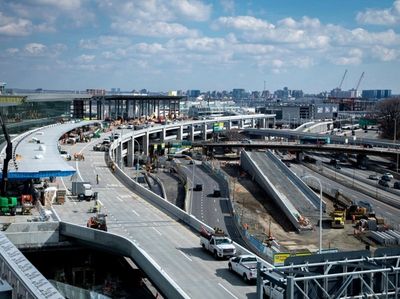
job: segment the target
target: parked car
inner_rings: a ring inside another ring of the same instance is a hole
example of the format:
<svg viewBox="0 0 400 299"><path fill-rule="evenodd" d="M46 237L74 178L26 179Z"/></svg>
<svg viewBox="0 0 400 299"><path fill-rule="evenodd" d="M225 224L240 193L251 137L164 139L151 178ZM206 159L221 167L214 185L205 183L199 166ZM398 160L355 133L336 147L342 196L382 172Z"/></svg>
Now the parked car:
<svg viewBox="0 0 400 299"><path fill-rule="evenodd" d="M378 184L384 187L389 187L389 185L388 181L382 179L378 181Z"/></svg>
<svg viewBox="0 0 400 299"><path fill-rule="evenodd" d="M383 180L388 182L392 179L390 177L385 174L381 177L381 180Z"/></svg>
<svg viewBox="0 0 400 299"><path fill-rule="evenodd" d="M375 174L371 174L371 176L370 174L368 178L372 180L379 180L379 177Z"/></svg>

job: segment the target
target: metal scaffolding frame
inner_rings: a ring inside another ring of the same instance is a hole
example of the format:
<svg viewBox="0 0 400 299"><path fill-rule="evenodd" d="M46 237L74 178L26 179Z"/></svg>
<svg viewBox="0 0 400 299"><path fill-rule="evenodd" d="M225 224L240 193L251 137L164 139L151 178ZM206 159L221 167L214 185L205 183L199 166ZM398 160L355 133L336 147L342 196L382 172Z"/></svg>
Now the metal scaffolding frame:
<svg viewBox="0 0 400 299"><path fill-rule="evenodd" d="M370 256L370 251L346 252L340 252L336 254L330 254L314 255L309 258L305 257L297 257L288 259L283 266L268 269L260 273L263 280L267 280L271 284L284 290L283 294L273 296L270 298L281 298L294 299L303 298L307 299L328 298L400 298L400 248L382 248L375 251L375 256Z"/></svg>

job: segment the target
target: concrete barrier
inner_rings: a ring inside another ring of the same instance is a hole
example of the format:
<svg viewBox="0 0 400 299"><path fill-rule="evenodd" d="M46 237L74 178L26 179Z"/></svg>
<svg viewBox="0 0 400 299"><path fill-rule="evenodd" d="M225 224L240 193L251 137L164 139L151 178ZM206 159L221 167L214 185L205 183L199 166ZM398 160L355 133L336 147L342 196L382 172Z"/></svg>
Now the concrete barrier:
<svg viewBox="0 0 400 299"><path fill-rule="evenodd" d="M165 297L170 298L190 298L164 270L142 249L136 244L130 240L121 236L111 233L93 229L87 228L77 225L65 222L60 222L60 234L64 236L72 238L87 245L103 250L107 249L107 250L122 256L130 257L147 275L151 281L155 284Z"/></svg>

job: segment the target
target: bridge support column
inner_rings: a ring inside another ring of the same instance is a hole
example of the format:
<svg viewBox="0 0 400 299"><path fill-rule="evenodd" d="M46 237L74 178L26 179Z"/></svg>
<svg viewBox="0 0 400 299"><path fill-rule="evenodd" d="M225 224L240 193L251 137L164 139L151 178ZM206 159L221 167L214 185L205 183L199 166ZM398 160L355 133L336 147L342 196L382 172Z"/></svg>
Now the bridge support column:
<svg viewBox="0 0 400 299"><path fill-rule="evenodd" d="M164 127L161 132L161 138L160 139L161 143L164 143L165 142L166 134L166 130Z"/></svg>
<svg viewBox="0 0 400 299"><path fill-rule="evenodd" d="M134 166L133 165L133 154L134 156L133 149L133 145L134 141L133 140L133 136L130 137L132 138L128 141L127 150L127 161L128 167Z"/></svg>
<svg viewBox="0 0 400 299"><path fill-rule="evenodd" d="M146 133L143 137L143 151L146 156L150 155L149 154L149 134L147 131Z"/></svg>
<svg viewBox="0 0 400 299"><path fill-rule="evenodd" d="M244 127L244 120L240 119L239 122L239 129L243 129Z"/></svg>
<svg viewBox="0 0 400 299"><path fill-rule="evenodd" d="M251 122L251 128L255 128L256 124L254 117L253 119L252 117Z"/></svg>
<svg viewBox="0 0 400 299"><path fill-rule="evenodd" d="M189 140L193 142L194 140L194 135L195 129L194 125L191 125L189 128L190 132L189 130L190 134L189 132Z"/></svg>
<svg viewBox="0 0 400 299"><path fill-rule="evenodd" d="M265 128L266 126L266 122L268 125L268 119L263 118L261 119L260 120L261 124L260 122L260 128Z"/></svg>
<svg viewBox="0 0 400 299"><path fill-rule="evenodd" d="M273 120L273 127L271 128L276 128L276 117L274 117Z"/></svg>
<svg viewBox="0 0 400 299"><path fill-rule="evenodd" d="M205 122L202 126L202 138L205 142L207 139L207 125Z"/></svg>
<svg viewBox="0 0 400 299"><path fill-rule="evenodd" d="M177 140L178 140L182 141L183 139L183 126L181 126L178 128L177 135Z"/></svg>
<svg viewBox="0 0 400 299"><path fill-rule="evenodd" d="M119 167L122 168L123 164L123 160L122 153L123 143L121 142L118 146L116 150L116 162Z"/></svg>
<svg viewBox="0 0 400 299"><path fill-rule="evenodd" d="M227 129L227 130L231 130L232 128L232 121L227 121L226 125Z"/></svg>

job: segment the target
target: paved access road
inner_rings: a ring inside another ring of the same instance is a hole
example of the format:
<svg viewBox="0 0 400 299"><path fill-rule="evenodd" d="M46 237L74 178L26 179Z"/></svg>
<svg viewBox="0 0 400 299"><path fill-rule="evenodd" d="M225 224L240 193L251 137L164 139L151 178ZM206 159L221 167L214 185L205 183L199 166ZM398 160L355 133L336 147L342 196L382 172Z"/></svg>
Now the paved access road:
<svg viewBox="0 0 400 299"><path fill-rule="evenodd" d="M188 165L188 160L180 159L181 163L185 163L187 165L183 168L190 181L192 179L193 171L193 166L195 167L194 185L198 184L202 184L203 188L201 191L195 191L193 195L193 201L191 205L191 213L198 219L212 227L218 227L224 230L230 237L232 239L243 246L245 246L234 223L234 219L231 214L228 203L229 200L227 190L222 189L218 182L213 175L208 172L204 166L202 166L201 161L195 161L196 165ZM220 190L222 196L214 196L214 190Z"/></svg>
<svg viewBox="0 0 400 299"><path fill-rule="evenodd" d="M108 223L109 231L129 238L134 241L150 255L183 290L192 298L256 298L256 287L252 285L246 285L239 277L228 271L227 261L216 260L206 252L201 249L197 233L192 231L177 220L165 214L124 187L112 174L105 164L103 152L92 152L94 142L85 144L77 144L70 152L78 152L82 150L85 156L85 161L73 162L78 170L76 177L83 180L92 182L94 191L98 191L99 199L103 206L102 211L108 214ZM87 213L87 203L83 202L55 207L58 214L65 221L85 225L90 214ZM99 173L100 183L96 185L95 175ZM63 180L69 189L72 182L68 180ZM86 205L83 209L79 205Z"/></svg>

